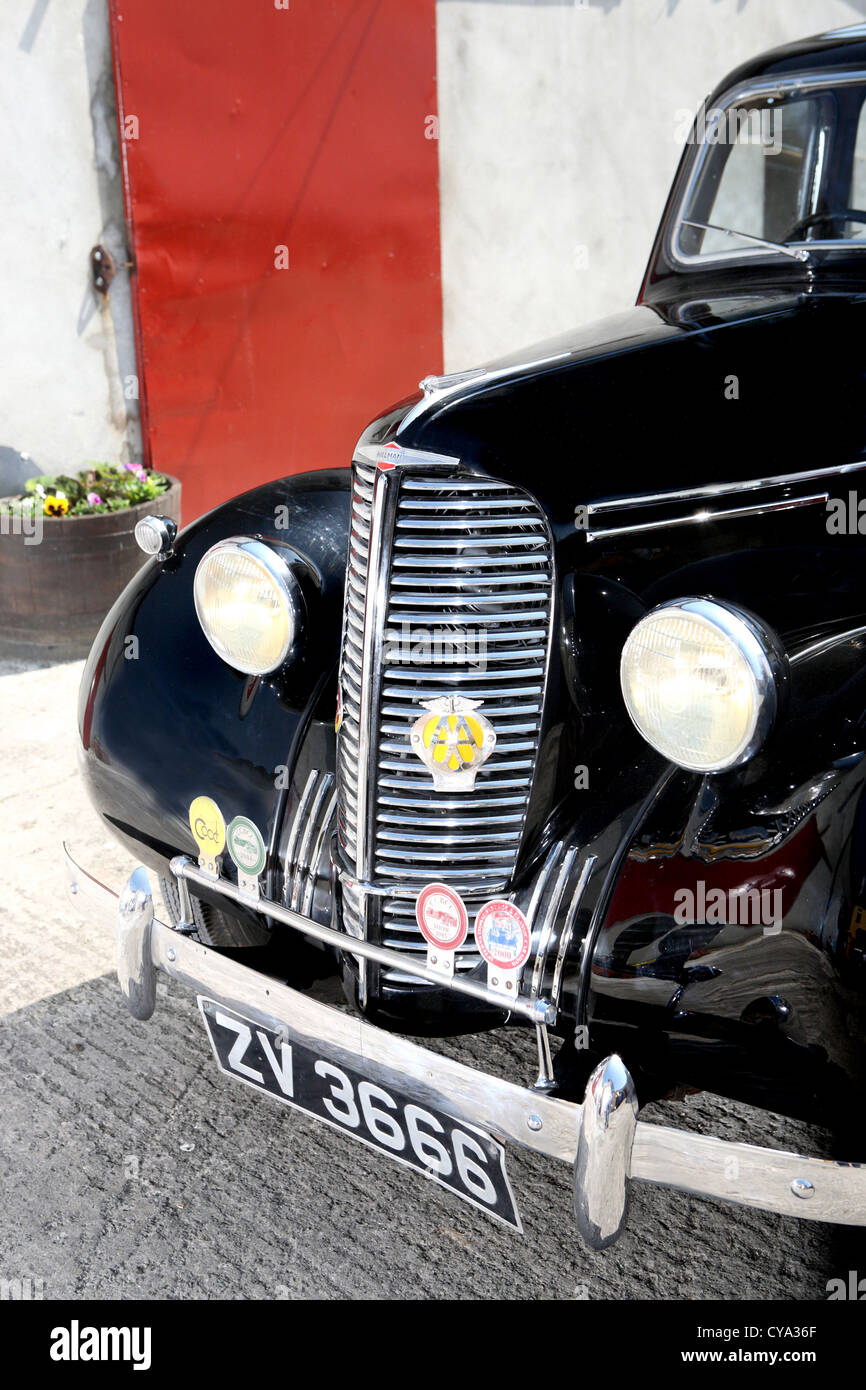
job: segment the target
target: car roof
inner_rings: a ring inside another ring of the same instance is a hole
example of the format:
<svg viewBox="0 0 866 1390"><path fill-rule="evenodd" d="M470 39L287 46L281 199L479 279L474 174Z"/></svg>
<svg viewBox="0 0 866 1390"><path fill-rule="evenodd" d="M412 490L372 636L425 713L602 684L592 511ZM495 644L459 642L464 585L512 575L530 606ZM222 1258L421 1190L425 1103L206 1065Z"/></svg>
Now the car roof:
<svg viewBox="0 0 866 1390"><path fill-rule="evenodd" d="M805 72L822 72L835 69L848 70L863 67L866 71L866 23L850 26L800 40L763 53L734 69L715 90L713 98L736 85L762 78Z"/></svg>

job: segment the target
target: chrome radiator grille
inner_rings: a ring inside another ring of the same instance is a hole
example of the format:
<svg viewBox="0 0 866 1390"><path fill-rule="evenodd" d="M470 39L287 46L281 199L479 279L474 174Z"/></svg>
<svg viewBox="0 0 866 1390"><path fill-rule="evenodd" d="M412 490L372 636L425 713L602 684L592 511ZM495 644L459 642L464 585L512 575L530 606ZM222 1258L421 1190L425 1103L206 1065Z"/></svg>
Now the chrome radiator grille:
<svg viewBox="0 0 866 1390"><path fill-rule="evenodd" d="M536 502L510 486L496 482L420 478L404 477L397 508L386 625L391 633L443 630L470 634L462 659L441 664L410 660L384 666L380 708L376 796L375 872L377 879L422 884L436 877L466 891L503 888L515 861L535 760L547 654L551 574L547 528ZM407 732L422 711L420 701L455 692L478 702L497 733L496 751L479 772L472 792L435 792L430 772L411 749Z"/></svg>
<svg viewBox="0 0 866 1390"><path fill-rule="evenodd" d="M552 559L549 531L542 510L528 494L505 483L432 468L405 467L387 478L388 505L377 509L376 573L367 578L376 469L356 461L353 472L353 497L341 672L342 719L338 753L339 833L343 856L358 876L374 884L377 918L384 943L410 952L426 949L414 920L414 899L425 882L446 882L462 893L472 918L482 902L507 885L519 848L538 748L551 619ZM496 746L470 791L435 790L432 775L410 746L410 727L424 712L423 701L456 694L475 701L496 732ZM360 932L360 893L343 894L347 931ZM457 968L470 970L478 961L470 936ZM372 618L380 631L368 634L365 669L365 622ZM366 708L370 727L369 747L360 734ZM369 610L375 585L376 613ZM365 703L365 680L373 685ZM396 984L409 977L385 976Z"/></svg>
<svg viewBox="0 0 866 1390"><path fill-rule="evenodd" d="M360 757L361 690L363 666L363 645L368 558L375 468L356 461L353 465L353 484L343 623L340 680L341 718L338 743L339 790L338 805L339 838L348 861L356 867L358 839L358 788Z"/></svg>

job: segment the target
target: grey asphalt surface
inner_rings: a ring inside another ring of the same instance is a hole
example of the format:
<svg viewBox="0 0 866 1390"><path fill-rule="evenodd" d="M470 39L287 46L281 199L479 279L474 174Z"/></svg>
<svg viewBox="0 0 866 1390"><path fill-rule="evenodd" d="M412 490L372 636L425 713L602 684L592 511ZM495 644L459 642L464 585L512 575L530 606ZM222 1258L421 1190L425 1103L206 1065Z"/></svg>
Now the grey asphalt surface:
<svg viewBox="0 0 866 1390"><path fill-rule="evenodd" d="M66 901L58 852L61 839L71 839L80 860L118 887L132 865L89 808L75 769L73 726L79 663L47 670L0 673L0 714L7 757L1 796L4 863L0 893L0 1279L39 1279L45 1299L99 1297L166 1299L731 1299L825 1300L828 1280L866 1267L866 1234L769 1215L635 1183L629 1231L611 1251L592 1255L581 1246L572 1227L569 1169L513 1149L507 1165L525 1228L521 1238L442 1189L329 1128L255 1094L217 1071L194 1000L172 985L160 985L157 1014L146 1024L129 1017L112 974L113 943L103 927L80 920ZM826 1152L827 1135L708 1095L683 1102L652 1107L646 1117L700 1131L808 1153ZM463 1060L524 1082L532 1077L532 1039L519 1031L435 1044Z"/></svg>

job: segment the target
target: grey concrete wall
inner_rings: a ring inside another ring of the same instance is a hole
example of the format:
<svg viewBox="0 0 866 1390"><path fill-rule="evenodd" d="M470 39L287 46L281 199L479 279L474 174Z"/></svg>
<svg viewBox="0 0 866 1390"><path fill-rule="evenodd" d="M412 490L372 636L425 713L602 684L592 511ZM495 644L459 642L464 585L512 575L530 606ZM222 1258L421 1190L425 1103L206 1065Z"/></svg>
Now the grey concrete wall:
<svg viewBox="0 0 866 1390"><path fill-rule="evenodd" d="M554 0L438 0L437 25L445 370L457 370L630 305L638 291L655 229L680 155L684 110L693 113L716 83L740 62L770 47L864 20L865 0Z"/></svg>
<svg viewBox="0 0 866 1390"><path fill-rule="evenodd" d="M138 404L128 379L135 376L128 273L120 270L105 305L90 289L89 252L100 241L122 262L126 256L105 0L4 0L0 10L0 68L2 72L0 184L0 445L27 453L42 472L80 468L87 459L126 459L139 455Z"/></svg>

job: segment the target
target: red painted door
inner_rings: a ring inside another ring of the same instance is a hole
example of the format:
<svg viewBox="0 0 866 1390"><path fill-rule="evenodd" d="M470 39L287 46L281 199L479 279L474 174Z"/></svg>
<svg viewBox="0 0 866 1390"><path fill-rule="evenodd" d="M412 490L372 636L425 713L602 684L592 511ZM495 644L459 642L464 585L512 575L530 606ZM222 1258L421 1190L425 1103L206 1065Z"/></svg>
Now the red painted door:
<svg viewBox="0 0 866 1390"><path fill-rule="evenodd" d="M110 0L127 214L134 260L133 285L139 340L140 391L148 462L184 481L184 520L258 482L302 470L346 465L364 424L393 401L415 389L420 376L441 370L441 309L435 85L435 0L295 0L182 0Z"/></svg>

